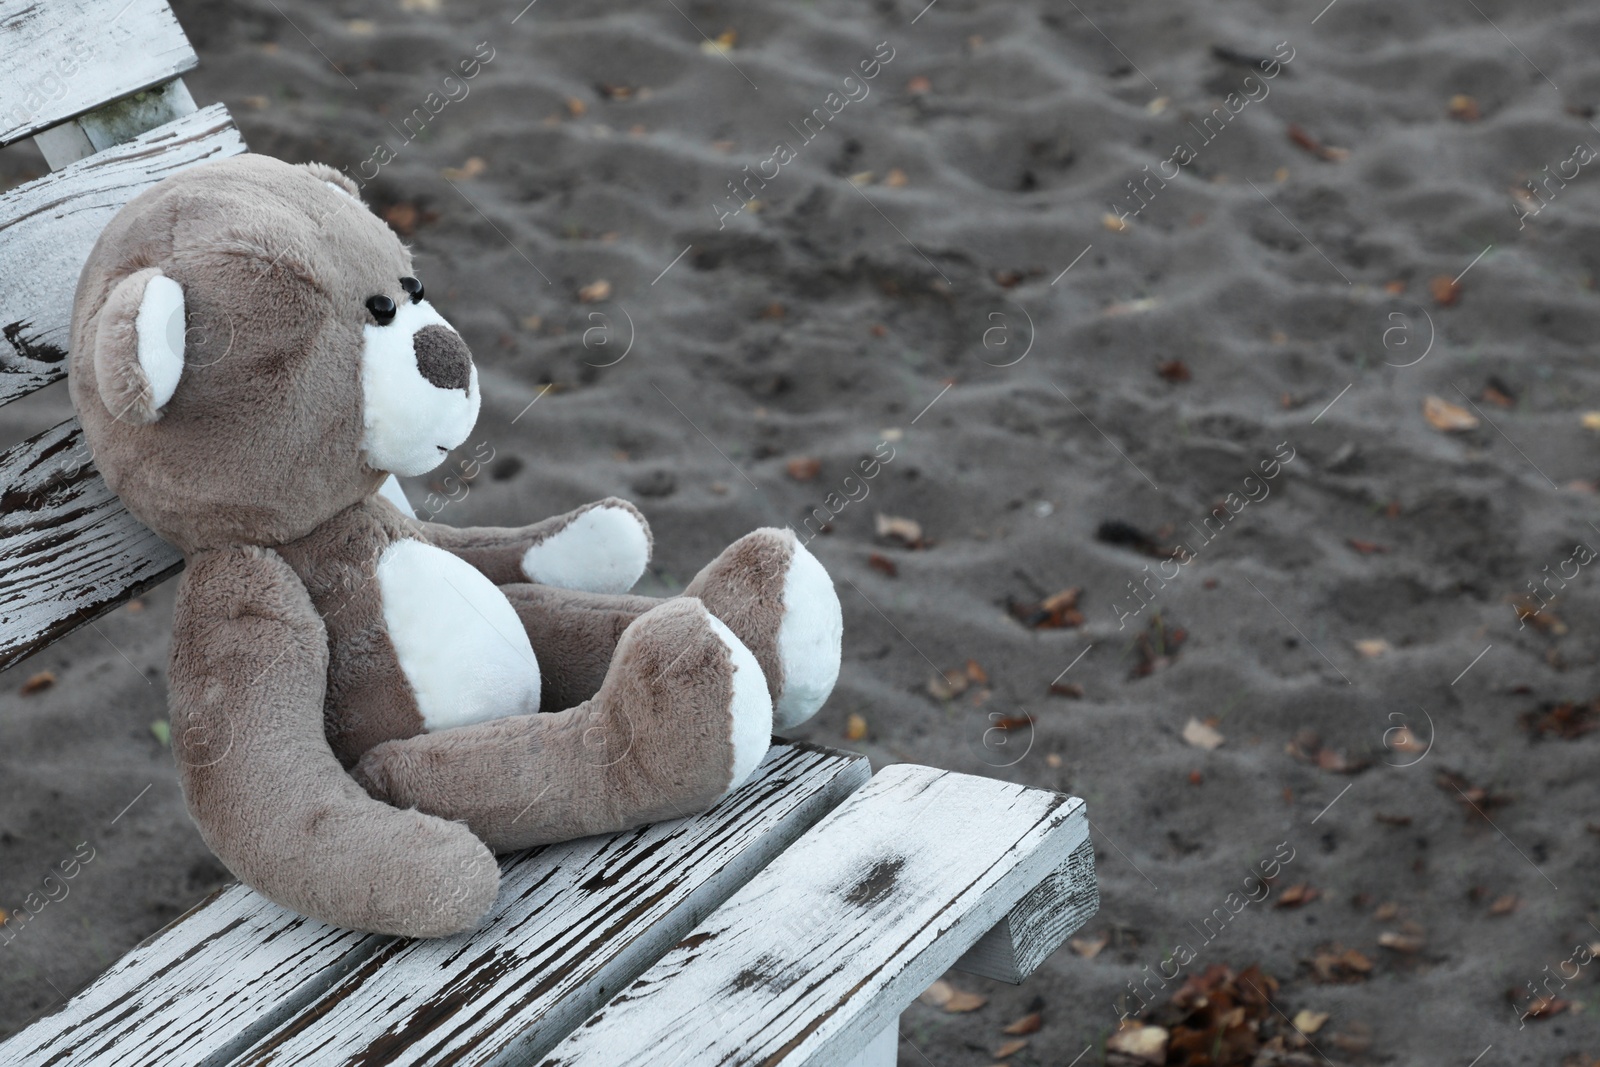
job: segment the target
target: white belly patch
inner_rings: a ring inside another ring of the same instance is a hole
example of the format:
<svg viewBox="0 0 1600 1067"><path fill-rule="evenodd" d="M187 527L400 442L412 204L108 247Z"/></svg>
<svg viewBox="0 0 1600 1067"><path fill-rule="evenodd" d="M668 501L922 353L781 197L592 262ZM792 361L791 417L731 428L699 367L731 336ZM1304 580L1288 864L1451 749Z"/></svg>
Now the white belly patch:
<svg viewBox="0 0 1600 1067"><path fill-rule="evenodd" d="M420 541L411 539L394 542L382 554L376 571L387 631L396 650L400 667L413 689L426 730L434 732L510 715L538 712L541 677L537 661L519 617L503 593L479 571L455 555Z"/></svg>

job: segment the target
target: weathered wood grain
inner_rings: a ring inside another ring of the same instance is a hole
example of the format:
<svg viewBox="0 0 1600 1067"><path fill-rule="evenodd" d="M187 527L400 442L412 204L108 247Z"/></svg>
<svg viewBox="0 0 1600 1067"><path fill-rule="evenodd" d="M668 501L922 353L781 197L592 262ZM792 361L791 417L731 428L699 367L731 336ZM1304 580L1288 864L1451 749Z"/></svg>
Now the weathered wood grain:
<svg viewBox="0 0 1600 1067"><path fill-rule="evenodd" d="M953 965L957 969L1018 985L1099 910L1098 884L1094 874L1094 852L1092 842L1086 838L1063 865L1033 890Z"/></svg>
<svg viewBox="0 0 1600 1067"><path fill-rule="evenodd" d="M0 196L0 268L6 283L0 287L0 406L65 376L72 299L80 270L100 232L118 209L139 193L174 172L203 161L241 153L246 149L225 108L219 103L93 155Z"/></svg>
<svg viewBox="0 0 1600 1067"><path fill-rule="evenodd" d="M594 1067L726 1064L844 1067L893 1027L902 1009L1064 862L1089 836L1083 801L1060 794L923 767L896 765L887 768L780 856L673 949L551 1052L542 1067Z"/></svg>
<svg viewBox="0 0 1600 1067"><path fill-rule="evenodd" d="M180 554L126 511L92 466L90 455L77 420L69 420L0 454L0 642L0 671L177 572L183 563Z"/></svg>
<svg viewBox="0 0 1600 1067"><path fill-rule="evenodd" d="M0 147L9 144L82 113L173 78L197 65L198 60L165 0L4 0L0 0Z"/></svg>
<svg viewBox="0 0 1600 1067"><path fill-rule="evenodd" d="M133 139L140 134L195 112L198 108L182 79L173 79L35 134L34 141L52 170L58 170L87 156Z"/></svg>
<svg viewBox="0 0 1600 1067"><path fill-rule="evenodd" d="M0 1044L0 1066L106 1065L224 1063L230 1047L300 1010L306 1002L390 939L338 930L290 913L238 884L220 891L127 955L60 1010Z"/></svg>
<svg viewBox="0 0 1600 1067"><path fill-rule="evenodd" d="M464 1063L535 1040L552 1043L658 956L769 859L867 778L866 758L796 742L778 742L749 782L710 812L620 835L590 838L503 857L500 902L476 934L436 941L416 942L343 931L294 915L239 885L226 889L135 950L58 1012L0 1044L0 1065L214 1067L239 1061L283 1063Z"/></svg>
<svg viewBox="0 0 1600 1067"><path fill-rule="evenodd" d="M773 748L753 779L708 815L660 824L636 832L554 846L508 869L497 908L478 933L441 941L397 942L381 950L240 1059L244 1064L519 1064L546 1051L667 950L785 847L866 780L871 771L864 757L786 741Z"/></svg>

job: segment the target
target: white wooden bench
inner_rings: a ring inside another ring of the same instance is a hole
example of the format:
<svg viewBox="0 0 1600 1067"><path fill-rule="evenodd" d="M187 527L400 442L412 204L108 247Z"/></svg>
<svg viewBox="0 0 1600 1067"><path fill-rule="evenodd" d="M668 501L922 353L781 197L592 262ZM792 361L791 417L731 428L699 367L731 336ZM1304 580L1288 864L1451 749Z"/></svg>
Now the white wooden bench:
<svg viewBox="0 0 1600 1067"><path fill-rule="evenodd" d="M338 930L287 912L238 884L221 890L142 944L58 1010L0 1045L0 1064L552 1064L568 1065L744 1063L883 1066L895 1062L898 1013L949 967L1019 983L1098 907L1084 805L1070 796L921 767L891 766L873 778L864 756L777 739L751 781L710 812L614 836L591 838L504 857L502 895L486 923L470 936L419 942ZM0 198L0 405L64 377L71 300L78 272L101 228L124 202L171 172L246 149L223 106L197 109L179 76L198 61L164 0L0 0L0 147L34 136L53 172ZM0 671L177 572L182 558L123 509L95 472L74 420L0 452Z"/></svg>

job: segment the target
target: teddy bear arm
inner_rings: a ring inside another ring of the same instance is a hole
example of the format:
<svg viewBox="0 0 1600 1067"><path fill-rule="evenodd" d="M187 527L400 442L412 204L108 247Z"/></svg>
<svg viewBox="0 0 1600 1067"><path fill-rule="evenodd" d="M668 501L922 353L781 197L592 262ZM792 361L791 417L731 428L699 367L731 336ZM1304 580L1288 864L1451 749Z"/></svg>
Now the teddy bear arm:
<svg viewBox="0 0 1600 1067"><path fill-rule="evenodd" d="M651 557L652 539L647 521L636 506L620 498L610 497L522 528L481 527L461 528L426 522L418 523L423 538L469 562L498 585L528 582L599 593L624 593L638 581Z"/></svg>
<svg viewBox="0 0 1600 1067"><path fill-rule="evenodd" d="M286 907L338 926L410 936L440 936L471 928L494 901L499 872L491 854L465 827L417 812L399 810L369 796L339 765L324 733L324 702L329 658L326 629L299 578L278 555L267 549L239 548L198 554L189 560L176 603L170 679L172 742L187 806L209 847L239 879Z"/></svg>

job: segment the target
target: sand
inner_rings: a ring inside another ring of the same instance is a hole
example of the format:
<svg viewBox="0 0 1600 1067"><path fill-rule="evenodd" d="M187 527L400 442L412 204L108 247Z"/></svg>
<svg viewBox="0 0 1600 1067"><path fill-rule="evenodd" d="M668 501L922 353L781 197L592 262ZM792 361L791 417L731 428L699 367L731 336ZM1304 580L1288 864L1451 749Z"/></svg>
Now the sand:
<svg viewBox="0 0 1600 1067"><path fill-rule="evenodd" d="M1521 1024L1506 991L1553 974L1599 931L1596 736L1530 738L1522 713L1596 695L1600 598L1575 546L1596 544L1594 407L1600 181L1576 146L1598 145L1600 15L1584 5L1312 3L816 3L531 5L421 0L381 4L176 3L203 62L188 82L200 103L226 102L254 150L347 168L412 241L428 292L473 345L485 387L481 424L458 457L495 455L467 493L410 480L412 501L458 525L526 522L610 493L634 498L654 525L658 555L643 590L672 593L724 544L757 525L794 524L837 579L846 615L845 665L834 697L798 735L826 744L1071 792L1086 799L1094 823L1102 908L1084 931L1099 953L1059 952L1019 989L952 974L989 1002L966 1015L915 1004L902 1019L901 1063L989 1064L1005 1025L1042 1000L1044 1025L1010 1064L1099 1063L1129 985L1192 953L1178 977L1256 962L1281 981L1276 1007L1332 1014L1312 1040L1333 1063L1536 1064L1598 1056L1596 965L1567 964L1559 996L1584 1008ZM79 632L6 675L0 702L0 905L14 909L86 841L69 890L0 950L0 1033L25 1025L227 878L185 817L170 757L150 725L164 719L171 585ZM1007 607L1078 586L1082 625L1032 629ZM69 416L60 388L0 412L7 443ZM1364 981L1318 984L1307 961L1329 942L1361 951L1373 965ZM1254 863L1287 854L1267 899L1232 909ZM1445 433L1423 418L1429 395L1463 408L1479 425ZM1510 599L1553 574L1541 615L1522 628ZM0 153L5 186L44 169L29 147ZM918 521L922 548L875 535L878 514ZM1148 537L1157 556L1095 536L1114 520ZM1223 739L1210 750L1184 740L1191 717ZM23 680L48 669L56 684L22 697ZM1520 202L1511 189L1537 177L1540 198ZM1303 882L1320 897L1278 907Z"/></svg>

